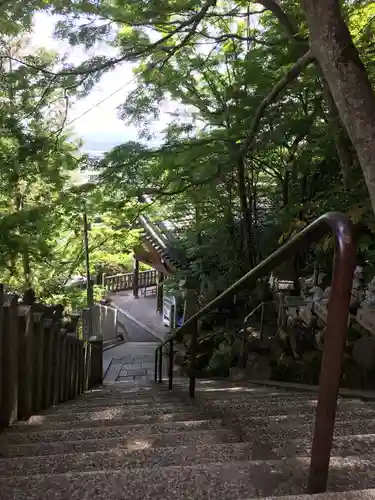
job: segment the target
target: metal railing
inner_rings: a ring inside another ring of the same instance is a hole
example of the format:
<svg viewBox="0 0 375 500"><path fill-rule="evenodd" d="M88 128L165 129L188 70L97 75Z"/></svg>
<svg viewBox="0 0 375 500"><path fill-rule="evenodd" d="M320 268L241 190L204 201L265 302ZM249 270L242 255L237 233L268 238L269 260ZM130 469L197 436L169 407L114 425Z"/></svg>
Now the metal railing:
<svg viewBox="0 0 375 500"><path fill-rule="evenodd" d="M330 212L320 217L295 236L246 274L229 288L187 320L183 325L170 335L166 341L159 346L155 353L155 368L158 368L158 380L162 383L162 361L164 345L169 344L169 354L173 359L173 344L176 339L180 339L188 332L191 337L189 357L189 395L193 398L195 394L196 360L198 337L198 320L218 306L221 302L234 294L245 285L251 285L297 253L322 239L329 232L335 237L335 248L330 300L328 309L327 326L321 367L316 415L311 454L308 487L308 493L319 493L326 490L336 411L337 399L341 377L343 352L345 341L351 289L355 264L356 250L351 223L345 215L338 212ZM169 372L169 387L172 387L171 374Z"/></svg>
<svg viewBox="0 0 375 500"><path fill-rule="evenodd" d="M247 329L249 325L250 320L256 312L261 311L261 316L259 332L259 337L261 341L263 337L264 313L264 309L266 304L273 303L268 301L264 301L259 304L245 317L244 322L243 330L242 347L242 365L244 369L246 367L247 359L247 352L246 348L247 344Z"/></svg>
<svg viewBox="0 0 375 500"><path fill-rule="evenodd" d="M109 276L104 274L102 279L103 285L108 291L115 292L129 290L133 289L134 279L134 273L123 273ZM140 271L138 275L138 285L140 288L144 287L155 286L157 283L157 272L154 270L148 270L144 271Z"/></svg>

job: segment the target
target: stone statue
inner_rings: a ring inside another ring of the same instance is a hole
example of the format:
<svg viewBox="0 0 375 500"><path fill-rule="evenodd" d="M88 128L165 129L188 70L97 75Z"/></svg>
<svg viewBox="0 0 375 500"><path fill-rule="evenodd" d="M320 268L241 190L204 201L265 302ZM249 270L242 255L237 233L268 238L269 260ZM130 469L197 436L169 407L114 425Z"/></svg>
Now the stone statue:
<svg viewBox="0 0 375 500"><path fill-rule="evenodd" d="M354 273L351 293L350 306L350 312L355 315L357 311L365 296L363 276L363 270L361 266L356 266Z"/></svg>
<svg viewBox="0 0 375 500"><path fill-rule="evenodd" d="M375 335L375 278L374 276L368 285L364 293L364 300L360 304L360 306L357 311L356 318L357 322L364 328L371 333Z"/></svg>
<svg viewBox="0 0 375 500"><path fill-rule="evenodd" d="M364 304L368 306L368 307L375 308L375 277L373 277L366 289L364 295L365 301L364 299Z"/></svg>

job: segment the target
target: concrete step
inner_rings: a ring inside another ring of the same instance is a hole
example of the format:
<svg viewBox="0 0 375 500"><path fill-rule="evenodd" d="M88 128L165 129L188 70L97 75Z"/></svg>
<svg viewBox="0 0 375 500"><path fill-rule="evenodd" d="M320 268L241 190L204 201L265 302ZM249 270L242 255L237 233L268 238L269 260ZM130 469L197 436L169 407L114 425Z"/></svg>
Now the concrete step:
<svg viewBox="0 0 375 500"><path fill-rule="evenodd" d="M171 422L186 421L196 419L206 419L208 414L201 409L197 409L195 413L182 408L180 413L176 412L172 413L164 413L157 415L148 415L140 412L136 415L126 412L122 416L120 407L120 412L102 412L98 414L92 413L87 413L79 414L81 418L76 418L78 414L72 415L69 420L63 416L58 415L58 419L52 419L46 418L42 415L37 415L24 422L18 422L16 426L7 430L7 434L12 433L19 433L38 432L46 430L73 428L88 428L125 425L150 424L159 424ZM216 412L212 411L209 415L210 419L214 419L221 418L221 412Z"/></svg>
<svg viewBox="0 0 375 500"><path fill-rule="evenodd" d="M157 500L166 499L166 494L176 500L191 498L195 500L228 500L302 494L306 488L309 462L308 458L264 462L233 462L229 464L201 464L190 466L149 467L126 469L119 471L108 469L99 471L68 474L55 474L1 478L1 500L43 500L50 498L56 500L65 500L69 498L120 500L124 499L141 500L150 499ZM343 491L375 487L375 469L372 461L353 458L342 459L332 458L328 489L332 491Z"/></svg>
<svg viewBox="0 0 375 500"><path fill-rule="evenodd" d="M242 431L243 437L246 441L250 441L255 438L263 435L273 439L278 439L311 438L312 436L314 424L313 420L303 423L285 421L278 423L272 423L264 419L260 419L255 422L254 419L239 418L233 424ZM375 420L369 419L362 419L360 420L336 420L334 434L336 436L367 434L375 434Z"/></svg>
<svg viewBox="0 0 375 500"><path fill-rule="evenodd" d="M86 472L104 469L121 470L128 468L160 466L159 467L243 461L258 461L291 459L297 457L306 458L310 457L311 444L309 440L294 440L284 443L274 443L261 438L249 443L199 444L193 445L169 447L147 447L140 449L131 449L116 447L94 452L67 453L63 455L33 456L0 459L0 477L5 476L10 477L14 475L57 474L72 472ZM375 435L361 435L335 438L332 451L332 457L351 457L358 455L374 462L375 456Z"/></svg>
<svg viewBox="0 0 375 500"><path fill-rule="evenodd" d="M270 410L274 412L276 408L279 414L286 414L295 409L306 408L311 408L315 410L317 406L317 400L313 398L305 399L290 399L286 398L272 399L255 399L241 398L224 400L218 399L209 399L205 397L201 401L205 401L212 408L229 408L236 411L247 410L254 413L260 412L261 414L266 413ZM369 403L353 400L338 399L338 407L357 409L355 408L363 408L374 409L375 407Z"/></svg>
<svg viewBox="0 0 375 500"><path fill-rule="evenodd" d="M375 500L375 489L366 489L364 490L359 490L343 492L337 492L333 493L331 492L312 495L305 494L305 495L282 496L272 497L263 498L263 500ZM254 498L252 499L242 499L245 500L260 500Z"/></svg>
<svg viewBox="0 0 375 500"><path fill-rule="evenodd" d="M223 463L233 461L251 460L252 447L250 443L226 443L224 444L195 445L158 448L147 448L139 450L130 450L122 448L113 448L109 451L105 451L46 456L9 458L0 460L0 477L25 476L32 476L36 474L58 474L72 472L86 472L104 469L117 470L122 470L126 468L149 467L158 466L160 467L206 463Z"/></svg>
<svg viewBox="0 0 375 500"><path fill-rule="evenodd" d="M49 429L25 433L23 432L6 432L0 436L0 450L2 445L23 444L29 444L43 442L53 443L67 440L72 441L83 441L97 439L106 439L117 438L122 439L136 436L140 437L149 434L165 434L182 431L187 432L195 430L210 430L223 429L224 425L223 421L219 419L197 420L191 420L158 423L125 425L115 426L111 424L100 427L78 428L54 429Z"/></svg>
<svg viewBox="0 0 375 500"><path fill-rule="evenodd" d="M251 458L254 460L281 459L284 457L309 457L311 452L311 446L312 442L311 438L305 437L281 441L275 440L270 436L265 435L254 439L252 442L252 453ZM346 457L357 456L361 457L370 456L375 453L375 434L358 434L356 435L334 436L332 448L332 456L341 457Z"/></svg>
<svg viewBox="0 0 375 500"><path fill-rule="evenodd" d="M7 434L12 433L24 433L63 429L69 425L69 429L129 425L161 423L208 419L218 419L223 417L223 412L219 409L208 409L201 406L193 410L182 407L175 412L173 406L170 413L161 413L153 415L149 415L144 412L129 412L120 408L99 412L90 412L68 415L56 415L52 416L38 415L33 416L27 421L17 423L15 427L7 430ZM272 408L267 408L268 412L262 415L262 411L256 412L241 408L236 411L236 416L234 423L239 423L241 427L246 426L249 430L260 424L271 427L294 425L311 424L315 415L315 408L301 408L288 414L281 414L275 409L272 415ZM336 417L336 422L342 421L355 421L359 419L375 420L375 410L365 408L357 410L351 408L339 407Z"/></svg>
<svg viewBox="0 0 375 500"><path fill-rule="evenodd" d="M140 450L148 448L180 446L195 444L209 445L213 444L232 443L236 443L240 442L240 438L235 431L222 429L214 430L201 430L181 431L170 432L162 434L148 434L144 432L135 433L131 432L125 436L110 438L99 437L82 441L67 440L63 442L41 442L29 444L5 444L0 447L0 458L31 456L37 456L73 453L86 453L100 451L110 451L114 449Z"/></svg>
<svg viewBox="0 0 375 500"><path fill-rule="evenodd" d="M172 404L176 402L176 398L175 396L155 398L157 397L140 397L135 396L134 398L112 397L109 395L107 396L97 397L89 399L81 397L74 400L65 402L55 407L51 408L50 412L55 412L62 411L66 408L70 408L75 410L81 408L90 408L100 406L109 406L128 405L135 406L137 405L144 406L156 404Z"/></svg>
<svg viewBox="0 0 375 500"><path fill-rule="evenodd" d="M101 406L86 410L82 410L78 412L74 412L68 411L68 407L64 412L57 412L50 413L50 409L39 415L34 415L27 421L17 423L17 427L28 426L36 426L46 424L60 424L66 424L67 426L74 422L87 421L118 419L130 419L145 416L151 417L156 416L163 418L163 415L172 414L184 414L188 413L192 415L198 414L202 414L203 409L199 406L188 406L181 404L169 405L123 406L118 405L113 407Z"/></svg>

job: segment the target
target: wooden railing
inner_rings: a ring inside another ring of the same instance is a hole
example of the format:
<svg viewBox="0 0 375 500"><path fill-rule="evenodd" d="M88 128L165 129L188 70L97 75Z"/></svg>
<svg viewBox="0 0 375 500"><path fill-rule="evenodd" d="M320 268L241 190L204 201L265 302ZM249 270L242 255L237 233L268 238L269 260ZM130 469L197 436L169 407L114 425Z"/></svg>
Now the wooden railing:
<svg viewBox="0 0 375 500"><path fill-rule="evenodd" d="M327 324L324 341L324 349L321 368L319 388L308 483L308 493L319 493L326 490L336 411L337 399L341 377L343 352L347 329L347 323L356 252L351 224L346 216L338 212L332 212L324 215L311 224L250 271L215 299L192 316L178 329L172 332L168 339L158 347L155 353L155 379L162 383L162 363L164 346L168 344L169 366L169 387L172 389L174 341L179 340L187 333L191 338L189 354L189 395L194 398L195 392L196 364L198 337L198 320L213 310L223 301L234 295L241 287L254 285L257 280L267 274L300 251L317 242L329 232L335 237L335 250L330 300L328 308Z"/></svg>
<svg viewBox="0 0 375 500"><path fill-rule="evenodd" d="M115 292L129 290L133 289L133 273L123 273L109 276L104 274L103 277L103 286L107 291ZM148 270L139 272L138 279L138 285L140 288L144 287L155 286L157 282L157 272L154 270Z"/></svg>
<svg viewBox="0 0 375 500"><path fill-rule="evenodd" d="M26 419L41 410L71 399L102 382L102 340L93 338L89 342L85 342L77 337L78 323L74 332L68 333L62 329L60 319L50 315L51 308L44 308L37 304L30 306L18 305L14 298L9 305L0 305L0 428L12 425L19 419Z"/></svg>

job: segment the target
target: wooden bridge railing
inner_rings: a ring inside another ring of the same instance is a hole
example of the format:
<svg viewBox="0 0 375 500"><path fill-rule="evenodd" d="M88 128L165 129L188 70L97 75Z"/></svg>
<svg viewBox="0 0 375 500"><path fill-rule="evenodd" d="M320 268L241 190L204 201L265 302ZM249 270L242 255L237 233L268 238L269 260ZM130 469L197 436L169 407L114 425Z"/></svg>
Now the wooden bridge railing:
<svg viewBox="0 0 375 500"><path fill-rule="evenodd" d="M102 280L103 286L107 291L114 292L129 290L133 289L134 281L134 273L123 273L109 276L104 274ZM140 288L152 286L155 286L157 282L157 272L154 270L148 270L139 272L138 277L138 285Z"/></svg>
<svg viewBox="0 0 375 500"><path fill-rule="evenodd" d="M81 393L102 382L102 339L93 338L85 342L76 335L78 323L75 332L67 333L62 329L60 320L42 312L39 304L31 306L18 305L16 300L12 300L10 305L0 305L0 428L12 425L19 419L26 419L43 409L74 398Z"/></svg>

